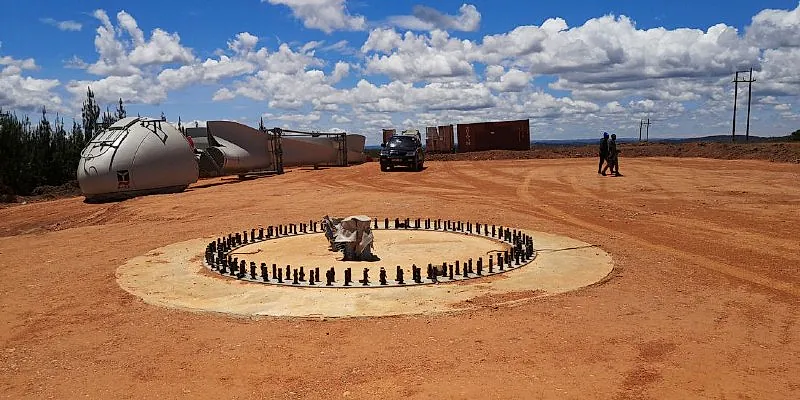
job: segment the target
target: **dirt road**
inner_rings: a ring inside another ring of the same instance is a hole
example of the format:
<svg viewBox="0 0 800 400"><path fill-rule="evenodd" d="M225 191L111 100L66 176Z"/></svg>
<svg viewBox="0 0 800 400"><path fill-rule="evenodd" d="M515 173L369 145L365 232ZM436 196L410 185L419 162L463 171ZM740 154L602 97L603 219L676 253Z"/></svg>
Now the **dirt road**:
<svg viewBox="0 0 800 400"><path fill-rule="evenodd" d="M93 205L76 198L9 207L0 212L0 396L7 398L580 398L797 398L800 391L800 250L800 165L753 161L655 158L622 160L623 178L598 177L594 159L463 162L430 162L422 173L380 173L375 163L345 169L295 170L283 175L242 182L234 180L204 181L182 194L139 198L119 203ZM597 245L612 255L616 268L607 282L568 294L530 300L519 304L437 316L339 320L245 319L216 314L196 314L148 305L118 287L114 271L127 260L171 243L248 228L258 223L275 224L357 213L369 215L472 219L565 235Z"/></svg>

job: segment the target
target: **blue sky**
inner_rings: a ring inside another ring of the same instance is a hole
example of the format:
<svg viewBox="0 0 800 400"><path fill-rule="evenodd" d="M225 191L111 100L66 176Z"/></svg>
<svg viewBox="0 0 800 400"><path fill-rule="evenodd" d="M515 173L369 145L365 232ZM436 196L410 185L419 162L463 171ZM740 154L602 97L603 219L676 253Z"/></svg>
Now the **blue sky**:
<svg viewBox="0 0 800 400"><path fill-rule="evenodd" d="M366 134L373 145L382 127L425 129L426 125L506 119L530 118L534 139L586 138L605 130L636 137L640 118L651 118L654 138L730 133L734 70L755 68L752 133L766 135L784 134L800 127L800 86L796 66L800 61L800 7L797 1L651 1L602 2L565 0L556 2L464 1L245 0L232 2L6 1L0 19L0 107L34 115L43 106L68 118L78 115L85 88L89 85L106 104L122 96L130 113L158 116L163 111L170 121L228 119L254 125L263 117L267 125L301 129L336 130Z"/></svg>

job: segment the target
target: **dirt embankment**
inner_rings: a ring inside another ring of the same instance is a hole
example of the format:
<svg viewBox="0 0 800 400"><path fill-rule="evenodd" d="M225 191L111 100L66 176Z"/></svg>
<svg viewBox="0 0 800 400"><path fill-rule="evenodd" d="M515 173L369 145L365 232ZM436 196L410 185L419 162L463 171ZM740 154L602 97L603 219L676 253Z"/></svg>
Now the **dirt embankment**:
<svg viewBox="0 0 800 400"><path fill-rule="evenodd" d="M58 186L53 186L47 185L36 187L29 196L16 195L10 187L6 186L0 185L0 207L18 203L27 203L52 200L63 198L67 198L81 195L80 188L76 179Z"/></svg>
<svg viewBox="0 0 800 400"><path fill-rule="evenodd" d="M760 143L734 143L698 142L694 143L647 143L625 144L619 145L622 157L693 157L717 159L749 159L766 160L774 162L800 163L800 142ZM480 152L449 154L426 154L426 160L448 161L465 160L475 161L482 160L517 159L542 159L596 157L598 150L596 145L574 146L559 146L539 145L527 151L494 150Z"/></svg>

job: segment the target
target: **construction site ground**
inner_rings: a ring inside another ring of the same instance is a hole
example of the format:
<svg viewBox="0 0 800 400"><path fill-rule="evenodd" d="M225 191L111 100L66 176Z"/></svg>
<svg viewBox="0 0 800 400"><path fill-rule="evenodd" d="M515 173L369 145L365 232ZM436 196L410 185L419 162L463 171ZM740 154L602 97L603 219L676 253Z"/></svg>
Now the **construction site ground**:
<svg viewBox="0 0 800 400"><path fill-rule="evenodd" d="M626 158L623 152L620 177L599 177L595 158L427 162L424 172L380 172L376 162L348 168L294 169L285 174L243 181L231 178L203 180L181 194L142 197L116 203L87 204L77 197L0 208L0 398L442 398L785 399L798 398L800 369L800 164L747 160L715 160L695 158ZM510 304L504 296L479 298L480 306L465 311L375 318L311 318L243 317L223 313L193 312L150 304L120 288L116 273L127 261L173 243L217 236L263 224L293 223L321 218L324 214L412 217L475 220L564 236L597 246L611 256L614 269L608 277L584 289L550 296L517 293Z"/></svg>

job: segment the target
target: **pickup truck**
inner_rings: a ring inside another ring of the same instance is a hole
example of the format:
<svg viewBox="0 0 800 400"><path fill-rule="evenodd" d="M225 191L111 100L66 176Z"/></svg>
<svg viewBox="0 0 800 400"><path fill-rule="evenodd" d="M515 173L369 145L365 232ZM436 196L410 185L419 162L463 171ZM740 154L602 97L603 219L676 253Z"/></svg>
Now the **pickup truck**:
<svg viewBox="0 0 800 400"><path fill-rule="evenodd" d="M421 141L418 136L410 135L394 135L385 143L381 144L380 161L381 171L387 171L397 166L406 166L416 171L422 171L424 162L424 153L422 149Z"/></svg>

